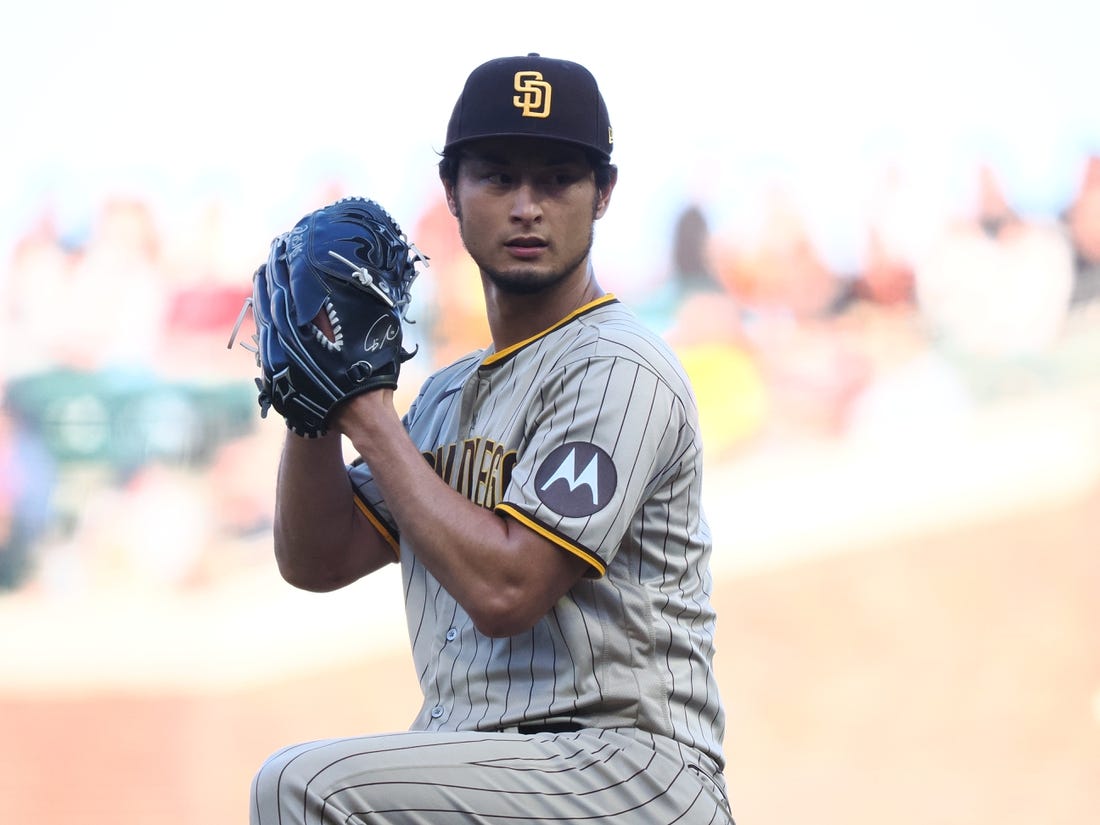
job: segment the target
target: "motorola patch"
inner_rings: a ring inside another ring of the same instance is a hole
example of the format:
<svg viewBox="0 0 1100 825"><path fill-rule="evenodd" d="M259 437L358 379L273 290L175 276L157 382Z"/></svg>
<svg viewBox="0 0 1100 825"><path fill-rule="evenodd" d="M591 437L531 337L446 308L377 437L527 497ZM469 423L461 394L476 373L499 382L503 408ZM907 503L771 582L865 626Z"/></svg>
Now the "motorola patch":
<svg viewBox="0 0 1100 825"><path fill-rule="evenodd" d="M535 476L535 489L540 500L553 511L567 517L584 517L596 513L609 503L616 489L617 475L613 461L605 451L593 444L582 442L572 442L560 446L553 450L540 466Z"/></svg>

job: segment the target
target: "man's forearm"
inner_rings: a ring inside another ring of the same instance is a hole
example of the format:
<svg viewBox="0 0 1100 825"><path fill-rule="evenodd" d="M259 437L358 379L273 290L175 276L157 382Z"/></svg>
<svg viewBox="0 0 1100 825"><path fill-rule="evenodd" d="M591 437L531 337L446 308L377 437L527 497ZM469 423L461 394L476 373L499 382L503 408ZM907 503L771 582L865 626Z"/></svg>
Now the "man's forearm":
<svg viewBox="0 0 1100 825"><path fill-rule="evenodd" d="M327 591L341 587L394 560L391 550L357 510L343 458L341 438L335 433L313 439L300 437L288 431L277 477L274 535L275 554L281 574L290 583L307 590Z"/></svg>
<svg viewBox="0 0 1100 825"><path fill-rule="evenodd" d="M584 573L584 562L559 550L541 536L467 500L439 479L405 432L398 418L381 395L354 399L346 414L337 420L367 462L397 524L401 527L402 540L409 543L422 563L467 612L480 629L490 635L508 635L528 628Z"/></svg>

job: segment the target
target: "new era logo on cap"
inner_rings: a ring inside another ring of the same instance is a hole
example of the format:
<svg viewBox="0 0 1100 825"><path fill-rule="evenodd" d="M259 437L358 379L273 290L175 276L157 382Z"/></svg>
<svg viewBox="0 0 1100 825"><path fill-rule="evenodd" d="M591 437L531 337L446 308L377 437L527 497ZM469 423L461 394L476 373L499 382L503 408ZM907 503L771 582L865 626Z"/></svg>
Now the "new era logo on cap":
<svg viewBox="0 0 1100 825"><path fill-rule="evenodd" d="M469 141L489 137L528 136L563 141L590 149L609 159L612 148L612 133L607 109L594 77L585 67L573 62L533 55L495 59L481 65L470 74L455 106L448 127L444 152Z"/></svg>

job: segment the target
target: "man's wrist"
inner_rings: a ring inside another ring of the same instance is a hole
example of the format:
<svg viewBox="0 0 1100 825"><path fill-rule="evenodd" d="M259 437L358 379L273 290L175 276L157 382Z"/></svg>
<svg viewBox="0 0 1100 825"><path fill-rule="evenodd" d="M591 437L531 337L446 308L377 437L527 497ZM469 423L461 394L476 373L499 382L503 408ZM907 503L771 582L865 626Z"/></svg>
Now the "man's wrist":
<svg viewBox="0 0 1100 825"><path fill-rule="evenodd" d="M369 442L382 436L393 423L394 419L399 422L394 403L394 391L388 388L381 388L353 396L339 407L333 419L333 428L342 433L355 443L361 437Z"/></svg>

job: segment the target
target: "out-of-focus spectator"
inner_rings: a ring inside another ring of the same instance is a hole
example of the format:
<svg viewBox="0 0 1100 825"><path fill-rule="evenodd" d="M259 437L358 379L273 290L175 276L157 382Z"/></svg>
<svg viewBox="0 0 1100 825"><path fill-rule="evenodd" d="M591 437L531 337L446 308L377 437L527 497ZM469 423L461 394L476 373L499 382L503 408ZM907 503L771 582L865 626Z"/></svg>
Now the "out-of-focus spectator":
<svg viewBox="0 0 1100 825"><path fill-rule="evenodd" d="M862 300L881 305L911 304L914 299L914 269L911 261L897 254L897 250L891 246L890 240L881 227L873 226L869 229L864 267L854 283L855 294Z"/></svg>
<svg viewBox="0 0 1100 825"><path fill-rule="evenodd" d="M816 246L803 216L791 198L777 189L761 204L762 218L758 231L740 237L727 233L715 236L713 248L717 276L742 307L753 315L789 317L797 321L827 315L840 287Z"/></svg>
<svg viewBox="0 0 1100 825"><path fill-rule="evenodd" d="M162 243L151 206L138 199L120 196L108 199L102 206L91 235L75 262L66 292L60 327L41 318L41 324L55 330L57 362L84 369L116 368L154 370L164 327L167 285L161 254Z"/></svg>
<svg viewBox="0 0 1100 825"><path fill-rule="evenodd" d="M159 351L165 304L165 281L161 258L161 242L151 208L140 200L118 196L103 202L88 238L78 249L63 243L48 210L17 244L8 275L10 329L7 374L35 372L62 366L89 371L107 368L150 369Z"/></svg>
<svg viewBox="0 0 1100 825"><path fill-rule="evenodd" d="M237 283L208 282L180 286L170 294L166 313L161 355L158 361L158 374L173 378L200 378L206 381L244 376L248 370L248 360L238 353L226 358L226 349L235 323L245 307L245 301L252 293L251 272L242 276ZM242 327L245 331L237 340L247 340L255 328Z"/></svg>
<svg viewBox="0 0 1100 825"><path fill-rule="evenodd" d="M75 331L69 328L68 319L73 307L69 294L73 276L74 256L62 245L55 216L47 206L16 242L4 279L5 300L0 303L3 320L0 329L0 378L7 379L14 375L37 371L53 365L58 361L58 337L69 339Z"/></svg>
<svg viewBox="0 0 1100 825"><path fill-rule="evenodd" d="M279 420L265 421L247 436L230 441L219 447L209 466L209 489L215 521L220 533L230 542L266 533L273 519L274 487L272 479L276 477L280 449L286 430ZM226 566L227 560L223 557L212 561Z"/></svg>
<svg viewBox="0 0 1100 825"><path fill-rule="evenodd" d="M661 333L666 332L675 324L681 305L692 296L700 294L715 295L728 294L724 285L718 280L712 259L711 238L709 223L703 208L696 204L689 204L681 209L673 225L670 267L662 273L655 288L633 301L634 308L649 325ZM731 325L736 323L735 317L730 319Z"/></svg>
<svg viewBox="0 0 1100 825"><path fill-rule="evenodd" d="M889 441L911 439L938 432L974 411L975 398L957 365L936 348L930 347L916 315L896 305L886 306L865 303L852 307L840 322L850 333L849 339L866 363L865 379L853 394L844 415L843 435L847 437L874 438Z"/></svg>
<svg viewBox="0 0 1100 825"><path fill-rule="evenodd" d="M715 281L712 263L709 258L709 246L710 232L707 218L702 208L693 204L683 209L678 216L673 231L673 248L672 253L674 270L677 281L683 284L685 291L692 292L699 288L708 289L713 288Z"/></svg>
<svg viewBox="0 0 1100 825"><path fill-rule="evenodd" d="M442 197L435 197L416 222L408 237L429 259L429 266L419 275L414 287L414 304L411 314L416 323L425 326L414 331L426 338L428 359L433 365L440 366L490 344L491 338L485 318L482 289L477 267L465 252L455 219ZM406 366L416 367L417 358ZM403 381L401 385L410 385L412 381Z"/></svg>
<svg viewBox="0 0 1100 825"><path fill-rule="evenodd" d="M965 357L996 358L1028 357L1048 350L1062 330L1069 306L1074 276L1072 249L1064 230L1056 224L1021 218L1008 201L994 169L985 165L978 170L976 191L969 214L949 226L916 272L916 289L920 312L936 341Z"/></svg>
<svg viewBox="0 0 1100 825"><path fill-rule="evenodd" d="M758 435L763 427L769 408L768 391L755 354L740 328L736 302L727 294L698 292L683 299L678 306L675 323L665 334L692 381L699 410L701 433L709 460L720 460Z"/></svg>
<svg viewBox="0 0 1100 825"><path fill-rule="evenodd" d="M754 351L765 381L769 403L765 437L770 441L790 443L802 439L835 439L845 435L851 405L870 381L872 367L862 340L838 318L806 319L800 323L762 325L753 332Z"/></svg>
<svg viewBox="0 0 1100 825"><path fill-rule="evenodd" d="M252 291L252 276L267 250L260 240L249 257L241 253L250 246L241 240L233 247L226 236L229 231L227 211L219 200L211 200L201 209L194 229L175 242L181 246L166 268L170 278L165 299L164 327L157 357L157 372L163 376L178 379L224 380L243 377L248 371L247 360L237 353L229 357L225 351L233 326ZM253 330L247 329L241 337L246 340Z"/></svg>
<svg viewBox="0 0 1100 825"><path fill-rule="evenodd" d="M884 170L867 204L864 254L861 269L853 280L849 298L878 306L913 308L915 301L915 263L922 258L933 237L937 214L930 198L912 178L912 173L899 163L891 163Z"/></svg>
<svg viewBox="0 0 1100 825"><path fill-rule="evenodd" d="M210 517L210 487L203 475L185 468L152 461L135 470L122 483L108 483L96 472L80 483L73 482L81 497L80 512L69 527L39 548L38 573L30 584L45 597L129 589L143 593L171 591L190 585L199 570L200 561L213 539L214 522Z"/></svg>
<svg viewBox="0 0 1100 825"><path fill-rule="evenodd" d="M34 562L33 553L35 543L48 531L51 521L54 491L56 486L56 468L52 458L32 429L0 404L0 591L17 588L33 571Z"/></svg>
<svg viewBox="0 0 1100 825"><path fill-rule="evenodd" d="M1081 180L1073 202L1069 206L1064 216L1075 256L1074 288L1071 301L1076 306L1100 301L1100 155L1093 155L1086 160Z"/></svg>
<svg viewBox="0 0 1100 825"><path fill-rule="evenodd" d="M708 220L702 207L692 203L682 210L673 226L671 268L664 284L638 309L646 321L664 334L679 356L693 384L699 409L703 440L710 459L720 459L755 436L762 427L767 408L766 392L761 374L742 327L740 306L717 277L711 258L711 240Z"/></svg>
<svg viewBox="0 0 1100 825"><path fill-rule="evenodd" d="M838 278L829 270L793 200L776 191L763 208L763 219L756 234L731 232L715 235L712 246L718 277L740 309L744 334L762 382L764 403L760 436L765 440L787 441L793 438L834 438L842 433L849 403L865 382L867 366L864 359L839 330L832 315L841 288Z"/></svg>

